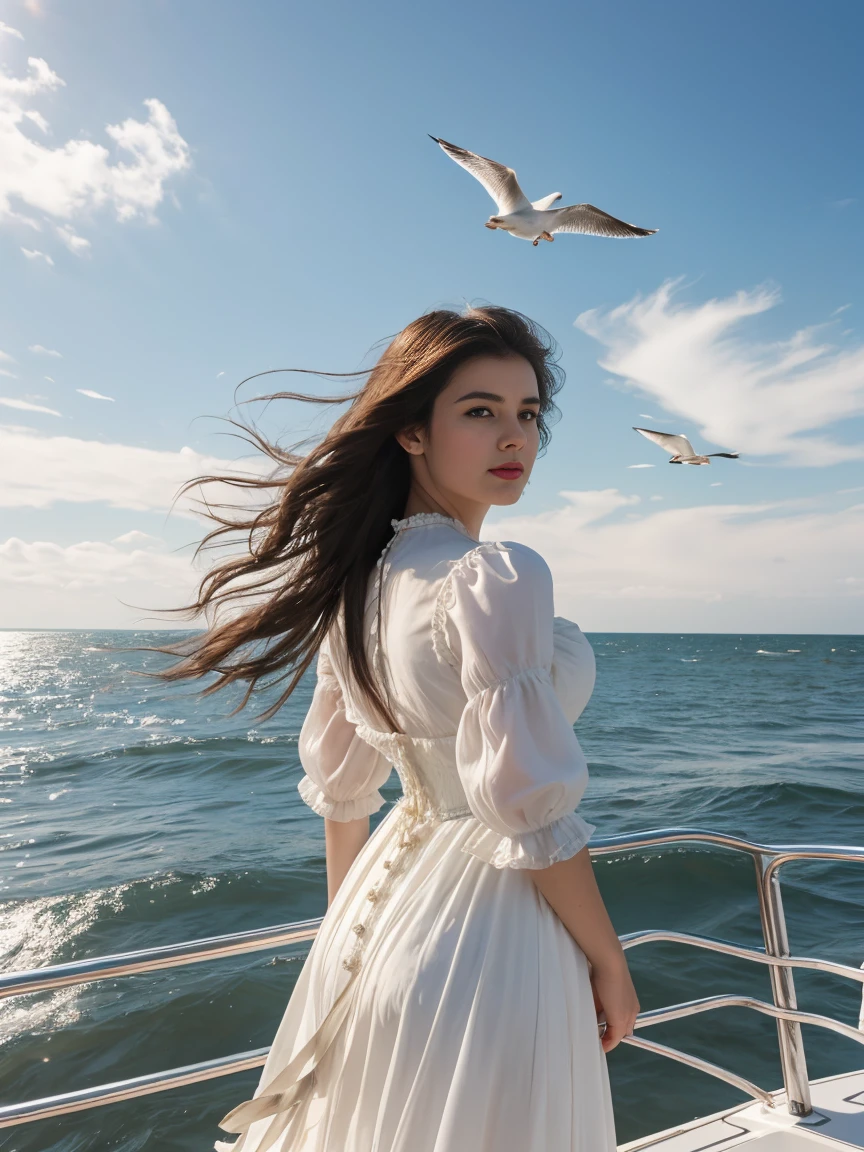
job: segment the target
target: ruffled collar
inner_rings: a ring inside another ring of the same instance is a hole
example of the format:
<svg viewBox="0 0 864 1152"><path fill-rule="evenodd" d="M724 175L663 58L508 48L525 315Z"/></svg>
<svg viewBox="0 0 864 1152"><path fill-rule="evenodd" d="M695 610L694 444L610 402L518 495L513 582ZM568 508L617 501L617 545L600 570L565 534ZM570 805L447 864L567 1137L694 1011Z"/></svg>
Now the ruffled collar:
<svg viewBox="0 0 864 1152"><path fill-rule="evenodd" d="M431 526L440 524L449 525L474 540L464 523L455 518L438 512L419 512L401 519L391 519L390 522L395 534L407 528Z"/></svg>

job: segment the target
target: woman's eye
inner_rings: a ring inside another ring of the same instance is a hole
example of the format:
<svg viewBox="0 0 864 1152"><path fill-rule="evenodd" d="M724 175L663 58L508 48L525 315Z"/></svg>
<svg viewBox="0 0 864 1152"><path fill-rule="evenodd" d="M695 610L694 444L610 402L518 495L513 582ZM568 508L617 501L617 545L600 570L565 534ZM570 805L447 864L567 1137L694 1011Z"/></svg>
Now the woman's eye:
<svg viewBox="0 0 864 1152"><path fill-rule="evenodd" d="M491 410L485 406L479 406L467 411L465 414L472 417L477 413L486 412L491 414ZM524 416L529 416L532 420L536 420L537 416L536 412L532 410L525 410L519 415Z"/></svg>

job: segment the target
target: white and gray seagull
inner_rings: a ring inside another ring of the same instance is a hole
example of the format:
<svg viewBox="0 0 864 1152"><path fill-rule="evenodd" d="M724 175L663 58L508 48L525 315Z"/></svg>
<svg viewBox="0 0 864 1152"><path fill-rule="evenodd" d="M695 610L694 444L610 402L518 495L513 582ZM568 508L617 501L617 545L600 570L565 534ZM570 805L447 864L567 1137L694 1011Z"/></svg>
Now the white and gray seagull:
<svg viewBox="0 0 864 1152"><path fill-rule="evenodd" d="M739 459L740 453L717 452L701 455L696 453L689 441L683 434L670 434L633 426L635 430L659 446L665 451L672 453L669 464L711 465L709 457L721 457L731 459Z"/></svg>
<svg viewBox="0 0 864 1152"><path fill-rule="evenodd" d="M614 238L642 237L657 233L658 229L646 229L625 222L587 203L552 209L551 205L563 197L559 191L532 203L525 196L518 183L515 171L502 164L429 135L453 160L468 171L480 182L496 203L498 214L490 217L485 226L490 229L502 229L515 237L530 240L536 247L540 240L553 241L555 232L572 232Z"/></svg>

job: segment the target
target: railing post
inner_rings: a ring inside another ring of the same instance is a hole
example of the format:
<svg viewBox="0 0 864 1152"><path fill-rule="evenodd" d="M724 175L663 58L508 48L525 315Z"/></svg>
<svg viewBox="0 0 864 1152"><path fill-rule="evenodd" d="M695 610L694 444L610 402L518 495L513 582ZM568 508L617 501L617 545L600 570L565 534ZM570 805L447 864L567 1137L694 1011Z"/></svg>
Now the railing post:
<svg viewBox="0 0 864 1152"><path fill-rule="evenodd" d="M805 1116L812 1112L807 1066L800 1025L796 1022L777 1019L780 1056L788 1109L792 1115ZM754 852L761 923L766 952L778 958L789 957L790 951L778 875L776 869L767 875L765 856ZM792 969L773 965L770 970L774 1006L795 1010L797 1006Z"/></svg>

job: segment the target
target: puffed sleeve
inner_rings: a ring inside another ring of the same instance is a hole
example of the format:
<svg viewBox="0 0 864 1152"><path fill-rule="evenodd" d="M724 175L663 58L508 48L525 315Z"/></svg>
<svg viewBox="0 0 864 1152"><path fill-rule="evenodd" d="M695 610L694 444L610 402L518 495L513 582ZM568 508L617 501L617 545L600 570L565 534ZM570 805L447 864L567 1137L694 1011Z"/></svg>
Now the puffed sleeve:
<svg viewBox="0 0 864 1152"><path fill-rule="evenodd" d="M300 796L316 813L332 820L344 822L372 814L382 806L384 798L378 790L389 777L392 767L380 752L364 741L357 733L354 724L347 718L341 687L333 670L326 642L318 652L317 680L310 706L300 732L298 746L299 757L305 773L297 785Z"/></svg>
<svg viewBox="0 0 864 1152"><path fill-rule="evenodd" d="M581 716L592 694L595 682L596 664L593 649L581 630L575 623L561 616L555 616L553 620L553 654L551 674L554 688L563 710L571 725Z"/></svg>
<svg viewBox="0 0 864 1152"><path fill-rule="evenodd" d="M530 548L514 542L489 541L468 552L453 565L442 589L442 642L459 671L466 700L456 738L457 765L469 805L480 824L462 848L498 868L542 868L575 855L587 843L594 828L575 811L588 782L587 763L552 681L555 651L552 576L543 558ZM575 687L568 655L562 646L561 678L571 677L568 693ZM570 626L564 644L580 644ZM581 696L585 696L585 674L583 669Z"/></svg>

